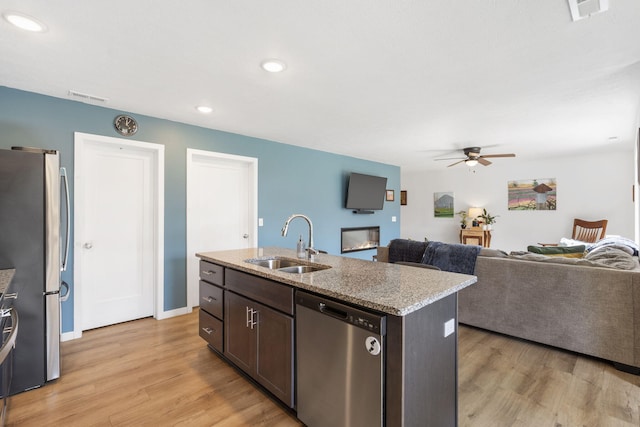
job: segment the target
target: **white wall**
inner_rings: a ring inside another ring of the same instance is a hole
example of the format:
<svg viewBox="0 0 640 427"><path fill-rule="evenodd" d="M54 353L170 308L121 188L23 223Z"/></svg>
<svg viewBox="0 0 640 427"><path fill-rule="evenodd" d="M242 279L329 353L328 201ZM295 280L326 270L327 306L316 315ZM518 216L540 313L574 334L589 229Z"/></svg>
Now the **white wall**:
<svg viewBox="0 0 640 427"><path fill-rule="evenodd" d="M459 241L459 217L449 218L433 218L433 192L454 192L456 212L474 206L485 207L491 214L499 216L492 232L491 247L507 251L526 250L526 246L542 242L549 243L558 242L561 237L571 237L573 219L577 217L588 220L609 219L607 234L619 235L633 239L635 234L632 188L634 181L634 150L629 150L533 161L518 158L510 159L496 159L489 168L479 165L471 169L463 165L436 171L401 171L401 188L407 191L407 205L401 207L401 237L420 240L425 239L454 243ZM557 183L557 211L507 211L507 182L514 180L555 178Z"/></svg>

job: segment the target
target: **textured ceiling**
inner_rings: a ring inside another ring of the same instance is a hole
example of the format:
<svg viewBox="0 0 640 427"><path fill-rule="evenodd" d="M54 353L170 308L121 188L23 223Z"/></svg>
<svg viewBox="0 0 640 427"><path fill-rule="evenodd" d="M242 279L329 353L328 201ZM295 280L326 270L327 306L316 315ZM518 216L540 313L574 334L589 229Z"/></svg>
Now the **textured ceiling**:
<svg viewBox="0 0 640 427"><path fill-rule="evenodd" d="M107 107L411 168L445 168L448 162L434 162L435 156L451 157L451 151L468 146L486 147L482 153L515 152L518 159L495 159L502 162L596 150L620 149L634 143L640 119L640 0L612 0L608 11L574 23L565 0L449 0L445 1L387 0L232 0L193 0L180 2L153 0L76 1L2 0L0 11L17 10L38 18L48 26L48 32L37 34L22 32L0 19L0 85L67 99L69 89L108 98ZM266 74L258 64L271 56L285 61L289 67L281 74ZM215 110L207 116L194 111L197 104L208 104Z"/></svg>

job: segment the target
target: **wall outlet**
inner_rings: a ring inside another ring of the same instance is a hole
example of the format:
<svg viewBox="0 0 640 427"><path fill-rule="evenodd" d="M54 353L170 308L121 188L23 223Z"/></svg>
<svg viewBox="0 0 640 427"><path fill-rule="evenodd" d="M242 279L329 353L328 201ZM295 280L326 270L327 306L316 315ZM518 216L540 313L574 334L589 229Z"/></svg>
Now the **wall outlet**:
<svg viewBox="0 0 640 427"><path fill-rule="evenodd" d="M444 323L444 337L447 337L451 335L455 332L455 319L450 319L450 320Z"/></svg>
<svg viewBox="0 0 640 427"><path fill-rule="evenodd" d="M261 227L264 225L263 218L259 218L258 221L258 226Z"/></svg>
<svg viewBox="0 0 640 427"><path fill-rule="evenodd" d="M392 216L392 219L391 217L392 222L396 222L397 220L396 216Z"/></svg>

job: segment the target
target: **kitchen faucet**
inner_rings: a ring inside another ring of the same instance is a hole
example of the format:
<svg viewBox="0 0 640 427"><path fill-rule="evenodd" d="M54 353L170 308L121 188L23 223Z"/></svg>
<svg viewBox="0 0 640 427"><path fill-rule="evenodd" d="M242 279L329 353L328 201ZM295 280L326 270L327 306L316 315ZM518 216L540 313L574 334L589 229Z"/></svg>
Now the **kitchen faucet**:
<svg viewBox="0 0 640 427"><path fill-rule="evenodd" d="M313 226L310 218L305 215L301 214L293 214L286 220L283 227L281 231L282 236L285 237L287 234L288 228L291 221L292 220L297 217L304 219L308 223L309 229L309 247L306 249L307 253L307 259L312 261L312 256L320 253L315 249L313 247Z"/></svg>

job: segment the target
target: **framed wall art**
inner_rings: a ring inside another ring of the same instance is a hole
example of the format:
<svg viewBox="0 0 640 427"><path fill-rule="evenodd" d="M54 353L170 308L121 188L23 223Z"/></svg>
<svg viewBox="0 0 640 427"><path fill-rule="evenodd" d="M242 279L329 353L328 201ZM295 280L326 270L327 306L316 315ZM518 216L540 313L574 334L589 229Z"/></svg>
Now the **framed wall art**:
<svg viewBox="0 0 640 427"><path fill-rule="evenodd" d="M434 192L434 217L439 218L453 218L454 214L454 196L453 192Z"/></svg>
<svg viewBox="0 0 640 427"><path fill-rule="evenodd" d="M547 178L543 179L531 179L508 181L508 210L556 210L557 202L557 186L555 178Z"/></svg>

